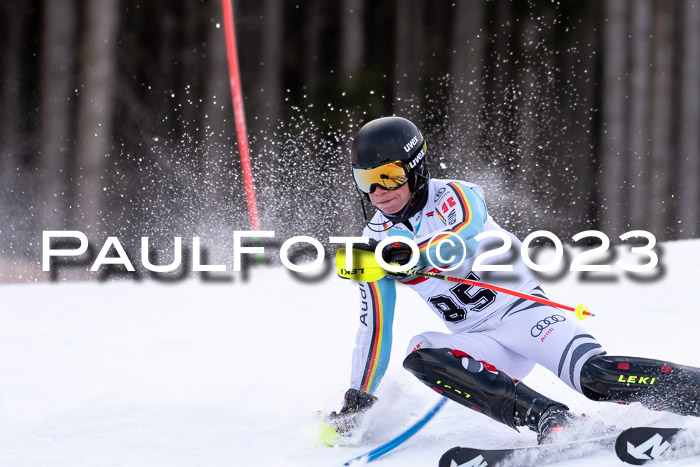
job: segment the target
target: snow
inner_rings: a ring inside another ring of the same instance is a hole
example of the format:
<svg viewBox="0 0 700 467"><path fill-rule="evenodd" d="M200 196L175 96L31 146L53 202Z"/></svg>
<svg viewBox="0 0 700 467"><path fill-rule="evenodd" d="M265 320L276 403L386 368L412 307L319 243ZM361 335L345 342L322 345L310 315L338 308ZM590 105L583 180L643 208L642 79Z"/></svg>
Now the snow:
<svg viewBox="0 0 700 467"><path fill-rule="evenodd" d="M380 399L367 421L365 438L332 449L317 443L318 410L338 410L349 381L350 361L356 327L357 290L354 284L331 275L313 283L300 282L285 268L257 268L246 283L237 278L231 283L207 283L195 278L173 284L144 282L13 284L0 287L0 465L7 466L336 466L396 436L431 408L439 397L400 367L409 337L421 331L445 329L421 300L406 287L399 287L392 362L377 395ZM551 299L571 305L584 301L596 315L584 323L610 353L652 357L700 367L697 267L700 262L700 239L661 244L662 279L637 283L615 268L615 281L583 282L573 273L543 286ZM378 466L434 466L444 450L456 445L495 447L535 443L534 433L518 433L450 401L432 421L405 444L373 463ZM681 424L700 428L700 420L647 410L636 404L625 406L590 402L538 367L525 381L540 391L598 419L623 427L638 424ZM561 462L559 466L620 465L613 453L605 452L591 458ZM700 459L689 459L672 465L700 465Z"/></svg>

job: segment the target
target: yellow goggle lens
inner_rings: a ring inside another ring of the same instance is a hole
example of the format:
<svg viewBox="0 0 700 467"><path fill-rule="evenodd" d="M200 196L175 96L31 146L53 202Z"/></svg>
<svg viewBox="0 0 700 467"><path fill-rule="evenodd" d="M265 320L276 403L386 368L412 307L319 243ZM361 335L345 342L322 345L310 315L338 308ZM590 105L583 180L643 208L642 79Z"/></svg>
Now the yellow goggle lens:
<svg viewBox="0 0 700 467"><path fill-rule="evenodd" d="M371 193L375 186L380 186L388 190L397 189L404 185L408 180L407 174L404 165L401 161L396 161L375 168L365 169L353 168L353 176L358 187L363 193Z"/></svg>

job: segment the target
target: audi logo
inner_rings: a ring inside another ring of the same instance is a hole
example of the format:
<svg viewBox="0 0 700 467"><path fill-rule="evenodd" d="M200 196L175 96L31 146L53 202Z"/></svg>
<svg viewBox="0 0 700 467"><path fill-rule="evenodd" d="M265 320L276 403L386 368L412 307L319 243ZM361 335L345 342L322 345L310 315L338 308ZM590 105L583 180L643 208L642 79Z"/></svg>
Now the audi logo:
<svg viewBox="0 0 700 467"><path fill-rule="evenodd" d="M543 331L547 329L550 326L556 323L566 321L565 317L561 315L553 315L537 322L537 324L531 328L531 335L534 337L539 337Z"/></svg>

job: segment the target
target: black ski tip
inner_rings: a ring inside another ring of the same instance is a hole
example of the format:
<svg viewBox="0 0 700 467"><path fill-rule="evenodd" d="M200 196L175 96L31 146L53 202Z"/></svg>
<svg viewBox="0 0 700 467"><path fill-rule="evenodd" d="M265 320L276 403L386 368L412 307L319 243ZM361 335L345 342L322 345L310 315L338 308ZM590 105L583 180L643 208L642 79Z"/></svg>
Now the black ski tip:
<svg viewBox="0 0 700 467"><path fill-rule="evenodd" d="M634 465L641 465L661 458L671 447L671 440L683 429L677 428L632 427L619 434L616 440L615 447L615 451L619 459L626 463Z"/></svg>
<svg viewBox="0 0 700 467"><path fill-rule="evenodd" d="M485 459L484 459L482 450L463 447L454 447L445 452L440 459L438 467L454 467L464 465L482 465Z"/></svg>
<svg viewBox="0 0 700 467"><path fill-rule="evenodd" d="M454 459L459 456L461 447L454 447L445 452L441 457L439 461L438 467L452 467Z"/></svg>
<svg viewBox="0 0 700 467"><path fill-rule="evenodd" d="M494 450L486 449L479 449L463 447L455 447L446 451L441 457L439 461L438 467L456 467L464 465L474 466L489 465L493 465L503 460L513 453L512 449L498 449Z"/></svg>

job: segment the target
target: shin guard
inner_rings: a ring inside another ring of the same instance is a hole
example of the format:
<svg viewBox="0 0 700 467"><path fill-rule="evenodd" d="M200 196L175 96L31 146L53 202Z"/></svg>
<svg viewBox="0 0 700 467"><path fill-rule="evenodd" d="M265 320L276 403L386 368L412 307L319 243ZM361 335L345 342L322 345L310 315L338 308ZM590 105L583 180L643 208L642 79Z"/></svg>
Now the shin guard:
<svg viewBox="0 0 700 467"><path fill-rule="evenodd" d="M683 415L700 416L700 369L657 360L633 357L598 355L590 359L583 365L581 373L581 387L584 395L590 399L600 401L611 401L627 403L639 402L651 408L664 410Z"/></svg>
<svg viewBox="0 0 700 467"><path fill-rule="evenodd" d="M540 417L548 407L557 406L567 411L567 407L536 392L520 382L516 382L505 373L476 360L461 352L445 348L438 349L422 349L414 351L405 358L403 366L429 387L446 397L476 411L483 413L493 419L513 428L517 426L527 426L536 431Z"/></svg>

